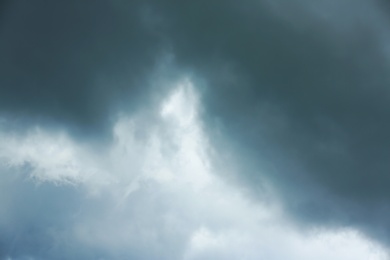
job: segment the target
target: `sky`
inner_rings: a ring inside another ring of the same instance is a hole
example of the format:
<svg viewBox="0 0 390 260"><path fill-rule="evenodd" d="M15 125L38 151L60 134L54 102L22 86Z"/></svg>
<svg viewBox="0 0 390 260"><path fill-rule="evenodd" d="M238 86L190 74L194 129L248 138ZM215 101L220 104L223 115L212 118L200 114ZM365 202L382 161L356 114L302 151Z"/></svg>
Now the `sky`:
<svg viewBox="0 0 390 260"><path fill-rule="evenodd" d="M389 260L390 238L390 137L390 75L390 3L386 0L226 0L203 1L145 0L78 0L58 1L0 0L0 260L58 260L62 259L137 260L147 259L188 260L247 260L321 259Z"/></svg>

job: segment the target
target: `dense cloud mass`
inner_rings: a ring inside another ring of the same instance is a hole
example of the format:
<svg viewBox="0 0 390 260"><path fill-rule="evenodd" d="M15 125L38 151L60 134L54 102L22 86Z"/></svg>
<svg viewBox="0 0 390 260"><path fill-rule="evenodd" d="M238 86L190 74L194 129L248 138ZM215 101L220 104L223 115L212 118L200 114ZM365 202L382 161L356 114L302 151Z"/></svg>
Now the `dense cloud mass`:
<svg viewBox="0 0 390 260"><path fill-rule="evenodd" d="M0 1L0 259L370 259L385 259L390 241L389 205L390 139L389 66L389 7L387 1L339 0L178 1L168 0L126 1L21 1ZM287 250L280 253L280 244ZM328 239L337 245L327 244Z"/></svg>
<svg viewBox="0 0 390 260"><path fill-rule="evenodd" d="M350 1L300 1L295 3L275 2L274 6L264 3L226 1L222 4L208 4L207 8L199 2L182 6L172 4L167 10L178 57L194 67L205 78L207 86L205 91L206 109L211 125L216 119L227 135L236 142L245 159L251 157L245 178L255 185L254 190L259 184L259 171L268 172L267 177L282 187L281 194L286 200L286 206L305 221L326 222L345 225L356 224L385 240L388 236L388 174L389 168L387 157L389 145L388 102L388 56L387 15L376 2ZM195 19L202 12L202 19Z"/></svg>
<svg viewBox="0 0 390 260"><path fill-rule="evenodd" d="M125 8L119 3L107 1L84 2L74 1L57 1L53 2L41 1L14 1L4 4L1 29L1 83L0 103L4 116L26 116L34 120L64 122L74 127L76 132L91 131L102 131L113 106L120 106L124 101L128 107L135 106L148 86L143 79L151 74L159 59L163 58L161 39L157 37L157 32L148 29L143 17L142 6L135 1L129 1Z"/></svg>

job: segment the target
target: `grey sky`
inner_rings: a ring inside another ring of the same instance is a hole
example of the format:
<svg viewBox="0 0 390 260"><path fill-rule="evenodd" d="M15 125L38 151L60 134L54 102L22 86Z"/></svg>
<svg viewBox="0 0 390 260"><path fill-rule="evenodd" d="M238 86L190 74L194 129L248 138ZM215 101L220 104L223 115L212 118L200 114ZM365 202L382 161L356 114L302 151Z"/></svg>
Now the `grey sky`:
<svg viewBox="0 0 390 260"><path fill-rule="evenodd" d="M275 253L277 242L251 243L264 238L260 232L271 232L268 227L257 227L257 207L264 207L271 212L276 239L283 237L282 230L293 229L291 239L284 241L297 258L314 256L315 252L294 250L298 237L314 228L329 232L351 230L368 243L378 243L386 252L390 241L389 204L390 164L387 157L390 152L389 59L389 18L387 1L340 0L176 1L165 0L125 1L33 1L22 0L0 2L0 171L1 175L0 218L0 259L231 259L223 251L230 247L234 260L244 255L249 259L282 259L286 256ZM238 200L230 207L219 202L224 197ZM213 249L200 251L197 238ZM234 215L237 209L245 211L244 215ZM227 213L221 214L213 210L219 207ZM246 215L250 216L244 222L237 221ZM193 194L203 193L200 200Z"/></svg>

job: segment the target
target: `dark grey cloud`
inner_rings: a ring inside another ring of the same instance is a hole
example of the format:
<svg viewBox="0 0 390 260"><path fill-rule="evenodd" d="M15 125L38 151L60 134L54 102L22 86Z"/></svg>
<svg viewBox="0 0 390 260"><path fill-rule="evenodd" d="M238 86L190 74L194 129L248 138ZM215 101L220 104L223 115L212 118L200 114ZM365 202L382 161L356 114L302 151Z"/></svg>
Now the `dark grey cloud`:
<svg viewBox="0 0 390 260"><path fill-rule="evenodd" d="M5 2L0 25L0 113L10 118L18 118L22 121L50 120L70 129L90 133L103 131L109 124L109 119L120 108L135 109L145 102L152 91L147 82L149 76L165 52L173 55L175 69L193 75L204 101L204 118L208 132L217 148L230 148L236 156L239 167L238 179L256 195L264 180L271 180L292 217L305 225L353 226L385 244L389 243L390 227L388 220L390 194L388 188L390 181L388 155L390 151L389 97L389 39L386 33L390 28L385 1L293 1L281 0L270 3L266 1L151 1L98 1L90 2L68 1L64 2L22 1ZM2 244L11 247L5 239Z"/></svg>
<svg viewBox="0 0 390 260"><path fill-rule="evenodd" d="M388 52L387 48L389 40L386 34L389 28L387 13L380 8L384 2L342 1L298 1L294 2L280 1L272 8L264 1L226 1L179 3L161 1L155 7L165 15L167 27L177 59L198 74L203 84L206 118L211 131L214 127L226 134L228 142L233 142L244 165L240 177L256 191L264 176L276 184L287 208L297 217L307 224L357 225L375 237L387 243L390 227L387 219L389 196L389 169L388 157L390 144L388 136L390 125L388 121L390 113L389 101Z"/></svg>
<svg viewBox="0 0 390 260"><path fill-rule="evenodd" d="M387 157L390 145L388 135L390 128L388 121L390 111L389 100L388 53L384 49L389 42L384 36L389 25L381 22L381 11L372 3L365 9L358 9L356 2L351 2L346 9L340 12L351 25L338 32L339 26L343 28L343 17L336 17L322 24L313 16L295 26L263 14L254 8L253 15L238 7L230 11L238 17L224 20L221 24L227 24L225 38L218 37L214 43L218 52L222 52L223 57L233 64L233 71L223 71L216 77L210 75L210 94L206 94L209 109L221 121L230 138L237 140L246 155L259 162L248 171L254 172L246 176L250 181L256 180L259 168L270 173L266 176L279 185L287 206L306 221L338 223L344 225L362 225L387 242L389 235L389 226L387 218L389 197L389 166ZM375 12L378 17L365 17L368 12ZM231 80L229 75L235 72L239 75ZM242 27L233 27L239 20ZM349 13L356 8L357 15ZM327 10L331 13L337 10Z"/></svg>
<svg viewBox="0 0 390 260"><path fill-rule="evenodd" d="M13 118L17 116L23 118L56 122L66 122L77 131L99 132L104 128L107 119L116 107L120 107L122 102L126 101L126 106L130 107L144 99L143 95L148 86L144 80L146 72L151 72L156 65L164 51L156 32L145 21L145 12L139 1L131 1L125 7L118 1L87 1L82 3L78 1L55 2L39 1L14 1L3 4L6 8L2 11L0 32L1 42L0 83L1 87L0 100L2 114Z"/></svg>

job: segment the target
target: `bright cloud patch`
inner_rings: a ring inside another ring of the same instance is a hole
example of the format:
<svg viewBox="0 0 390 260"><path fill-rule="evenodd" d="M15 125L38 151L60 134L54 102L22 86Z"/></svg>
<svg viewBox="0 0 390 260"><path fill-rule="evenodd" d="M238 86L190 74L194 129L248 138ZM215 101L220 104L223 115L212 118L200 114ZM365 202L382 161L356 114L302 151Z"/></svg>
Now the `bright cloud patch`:
<svg viewBox="0 0 390 260"><path fill-rule="evenodd" d="M2 259L49 259L62 252L67 258L116 259L269 259L386 259L386 255L379 246L375 245L352 230L306 232L302 234L285 218L276 201L271 206L253 202L240 193L239 189L220 180L223 169L215 169L209 155L212 149L204 132L198 115L199 99L190 80L183 80L153 115L138 114L131 117L122 116L113 127L113 142L102 150L74 141L65 133L51 132L41 128L32 129L24 136L12 135L3 131L0 135L0 158L5 180L0 188L0 202L4 205L0 220L0 230L4 230L11 242L3 243L7 246L0 252ZM19 169L21 178L17 178L6 172L10 169ZM13 186L20 186L22 194L13 191ZM43 206L31 207L44 199ZM20 212L24 212L23 217L13 218ZM54 210L56 214L46 214Z"/></svg>

